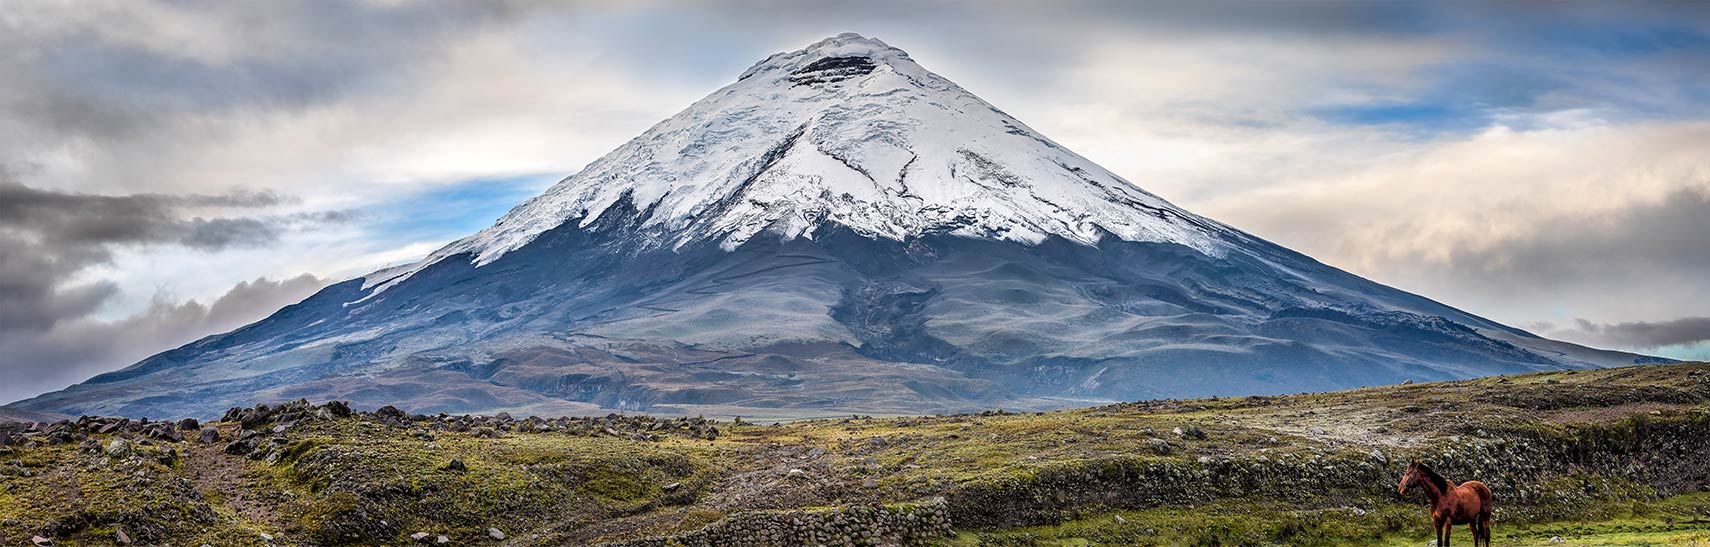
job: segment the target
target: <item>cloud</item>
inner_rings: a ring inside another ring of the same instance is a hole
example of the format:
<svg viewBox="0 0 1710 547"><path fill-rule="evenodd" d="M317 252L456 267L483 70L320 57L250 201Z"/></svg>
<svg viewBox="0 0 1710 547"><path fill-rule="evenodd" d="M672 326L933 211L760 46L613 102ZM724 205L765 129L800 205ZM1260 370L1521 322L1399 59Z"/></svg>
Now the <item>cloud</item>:
<svg viewBox="0 0 1710 547"><path fill-rule="evenodd" d="M0 329L0 355L5 355L4 371L8 381L0 384L0 401L11 401L62 388L95 375L128 365L155 353L187 343L208 334L228 331L262 318L282 307L302 300L326 284L325 280L306 274L282 280L258 279L240 283L207 305L194 300L178 303L159 296L142 312L114 321L104 321L76 314L46 329Z"/></svg>
<svg viewBox="0 0 1710 547"><path fill-rule="evenodd" d="M24 185L0 170L0 357L8 381L0 389L0 399L9 400L65 385L118 367L209 333L227 330L257 319L316 290L325 282L307 274L280 281L264 279L241 282L206 306L193 300L179 304L158 293L146 309L119 320L107 321L97 318L100 309L121 294L121 286L108 279L82 280L91 269L113 262L116 250L174 246L205 254L232 249L257 247L277 242L283 233L308 225L321 226L350 219L351 212L329 211L274 215L254 213L294 201L270 192L236 192L225 194L153 194L99 195L45 190ZM251 216L185 217L193 212L242 212Z"/></svg>
<svg viewBox="0 0 1710 547"><path fill-rule="evenodd" d="M1537 324L1532 326L1550 336L1595 346L1649 350L1670 346L1683 346L1694 347L1710 341L1710 317L1686 317L1672 320L1656 322L1641 321L1616 323L1598 323L1579 318L1570 324L1559 327L1550 323Z"/></svg>
<svg viewBox="0 0 1710 547"><path fill-rule="evenodd" d="M215 250L232 245L269 243L278 237L273 227L254 219L202 218L181 219L179 213L184 210L198 208L254 208L278 205L283 200L273 193L237 193L225 195L182 195L142 194L108 196L61 192L33 188L0 176L0 230L31 232L50 245L84 245L174 243Z"/></svg>
<svg viewBox="0 0 1710 547"><path fill-rule="evenodd" d="M1327 262L1510 323L1583 317L1615 322L1690 315L1710 304L1703 273L1710 265L1710 214L1710 160L1699 151L1710 148L1710 122L1619 124L1532 120L1543 127L1524 131L1498 126L1468 137L1449 137L1405 146L1376 132L1364 144L1359 164L1324 169L1325 162L1340 161L1297 150L1282 154L1293 159L1265 165L1271 175L1264 186L1204 196L1190 207ZM1262 176L1233 169L1227 176Z"/></svg>

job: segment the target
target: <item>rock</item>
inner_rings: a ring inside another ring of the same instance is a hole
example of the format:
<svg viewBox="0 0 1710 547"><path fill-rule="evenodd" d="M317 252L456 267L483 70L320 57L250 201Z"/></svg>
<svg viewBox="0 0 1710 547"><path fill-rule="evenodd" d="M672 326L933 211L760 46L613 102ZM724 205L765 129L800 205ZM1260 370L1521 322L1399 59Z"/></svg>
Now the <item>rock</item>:
<svg viewBox="0 0 1710 547"><path fill-rule="evenodd" d="M267 533L260 533L259 536L264 542L271 543L274 541L274 537Z"/></svg>
<svg viewBox="0 0 1710 547"><path fill-rule="evenodd" d="M200 429L200 424L195 418L186 418L179 421L177 425L177 428L182 431L191 431Z"/></svg>
<svg viewBox="0 0 1710 547"><path fill-rule="evenodd" d="M400 409L390 405L386 405L376 410L375 415L379 417L402 421L408 418L408 414Z"/></svg>
<svg viewBox="0 0 1710 547"><path fill-rule="evenodd" d="M430 535L426 532L417 532L410 535L409 537L413 540L417 542L426 542Z"/></svg>
<svg viewBox="0 0 1710 547"><path fill-rule="evenodd" d="M787 473L787 477L792 478L805 478L807 474L803 469L797 468L791 468Z"/></svg>
<svg viewBox="0 0 1710 547"><path fill-rule="evenodd" d="M125 545L131 544L132 542L131 538L125 533L123 529L115 529L115 540L118 544Z"/></svg>
<svg viewBox="0 0 1710 547"><path fill-rule="evenodd" d="M449 537L442 535L438 535L433 543L437 544L442 545L451 543Z"/></svg>
<svg viewBox="0 0 1710 547"><path fill-rule="evenodd" d="M1410 385L1414 383L1414 381L1410 379L1409 379L1402 381L1401 385Z"/></svg>
<svg viewBox="0 0 1710 547"><path fill-rule="evenodd" d="M682 486L680 482L673 482L662 487L662 491L669 492L674 491L678 489Z"/></svg>
<svg viewBox="0 0 1710 547"><path fill-rule="evenodd" d="M201 430L198 437L198 442L205 444L212 444L220 441L220 435L217 429L212 427L208 427Z"/></svg>
<svg viewBox="0 0 1710 547"><path fill-rule="evenodd" d="M1379 449L1374 449L1370 452L1369 456L1373 459L1381 463L1385 464L1389 463L1386 457Z"/></svg>
<svg viewBox="0 0 1710 547"><path fill-rule="evenodd" d="M447 463L446 467L447 471L462 472L469 470L464 463L458 459L453 459Z"/></svg>
<svg viewBox="0 0 1710 547"><path fill-rule="evenodd" d="M1553 536L1549 539L1549 543L1554 544L1564 544L1566 543L1565 539L1564 539L1559 536Z"/></svg>
<svg viewBox="0 0 1710 547"><path fill-rule="evenodd" d="M246 455L255 450L256 442L252 439L245 439L228 443L223 450L226 454L237 455Z"/></svg>
<svg viewBox="0 0 1710 547"><path fill-rule="evenodd" d="M501 531L495 528L490 528L487 530L488 536L495 540L501 540L505 539L505 534Z"/></svg>
<svg viewBox="0 0 1710 547"><path fill-rule="evenodd" d="M102 448L100 442L94 439L87 439L78 445L79 452L90 454L100 453Z"/></svg>
<svg viewBox="0 0 1710 547"><path fill-rule="evenodd" d="M1315 426L1308 429L1311 434L1323 436L1327 434L1327 432L1324 428Z"/></svg>
<svg viewBox="0 0 1710 547"><path fill-rule="evenodd" d="M34 546L41 547L47 547L55 545L52 540L41 536L32 536L31 541Z"/></svg>
<svg viewBox="0 0 1710 547"><path fill-rule="evenodd" d="M1125 518L1120 515L1114 515L1114 519L1117 523L1122 524L1126 524L1127 522Z"/></svg>
<svg viewBox="0 0 1710 547"><path fill-rule="evenodd" d="M1206 433L1196 425L1192 424L1188 424L1174 428L1171 432L1185 439L1202 440L1207 438Z"/></svg>
<svg viewBox="0 0 1710 547"><path fill-rule="evenodd" d="M107 456L114 458L123 458L132 455L132 448L130 442L120 438L114 439L110 442L105 451Z"/></svg>

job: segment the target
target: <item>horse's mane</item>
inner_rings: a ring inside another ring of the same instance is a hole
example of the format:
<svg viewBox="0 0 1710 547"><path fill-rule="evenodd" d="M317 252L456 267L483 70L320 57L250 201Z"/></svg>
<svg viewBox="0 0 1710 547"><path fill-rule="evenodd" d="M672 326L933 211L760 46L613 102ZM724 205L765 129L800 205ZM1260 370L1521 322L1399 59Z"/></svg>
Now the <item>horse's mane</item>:
<svg viewBox="0 0 1710 547"><path fill-rule="evenodd" d="M1422 463L1417 466L1419 471L1423 473L1425 477L1435 485L1440 492L1447 492L1449 489L1449 485L1447 480Z"/></svg>

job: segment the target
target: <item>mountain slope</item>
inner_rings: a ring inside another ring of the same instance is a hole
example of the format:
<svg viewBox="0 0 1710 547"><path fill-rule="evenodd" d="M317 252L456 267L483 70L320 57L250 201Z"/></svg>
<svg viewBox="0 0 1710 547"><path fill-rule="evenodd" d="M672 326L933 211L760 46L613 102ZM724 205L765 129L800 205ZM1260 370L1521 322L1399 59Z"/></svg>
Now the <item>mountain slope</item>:
<svg viewBox="0 0 1710 547"><path fill-rule="evenodd" d="M1039 408L1113 399L1290 392L1542 370L1635 364L1646 358L1552 341L1359 278L1170 204L1061 147L878 40L843 35L761 61L733 83L669 118L504 216L494 226L438 250L423 261L337 284L258 323L157 355L124 370L15 405L22 409L70 413L212 415L227 407L268 399L348 399L368 408L392 403L421 411L603 414L611 409L755 416L943 412L992 407Z"/></svg>

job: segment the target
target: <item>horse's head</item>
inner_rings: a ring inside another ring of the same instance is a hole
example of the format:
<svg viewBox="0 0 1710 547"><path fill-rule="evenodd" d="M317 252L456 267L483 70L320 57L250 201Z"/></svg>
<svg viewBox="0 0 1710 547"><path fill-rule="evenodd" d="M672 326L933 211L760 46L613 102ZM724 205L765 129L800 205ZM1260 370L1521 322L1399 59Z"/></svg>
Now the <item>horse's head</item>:
<svg viewBox="0 0 1710 547"><path fill-rule="evenodd" d="M1421 479L1420 464L1418 461L1413 461L1407 468L1398 486L1398 493L1405 495L1408 489L1417 485Z"/></svg>

